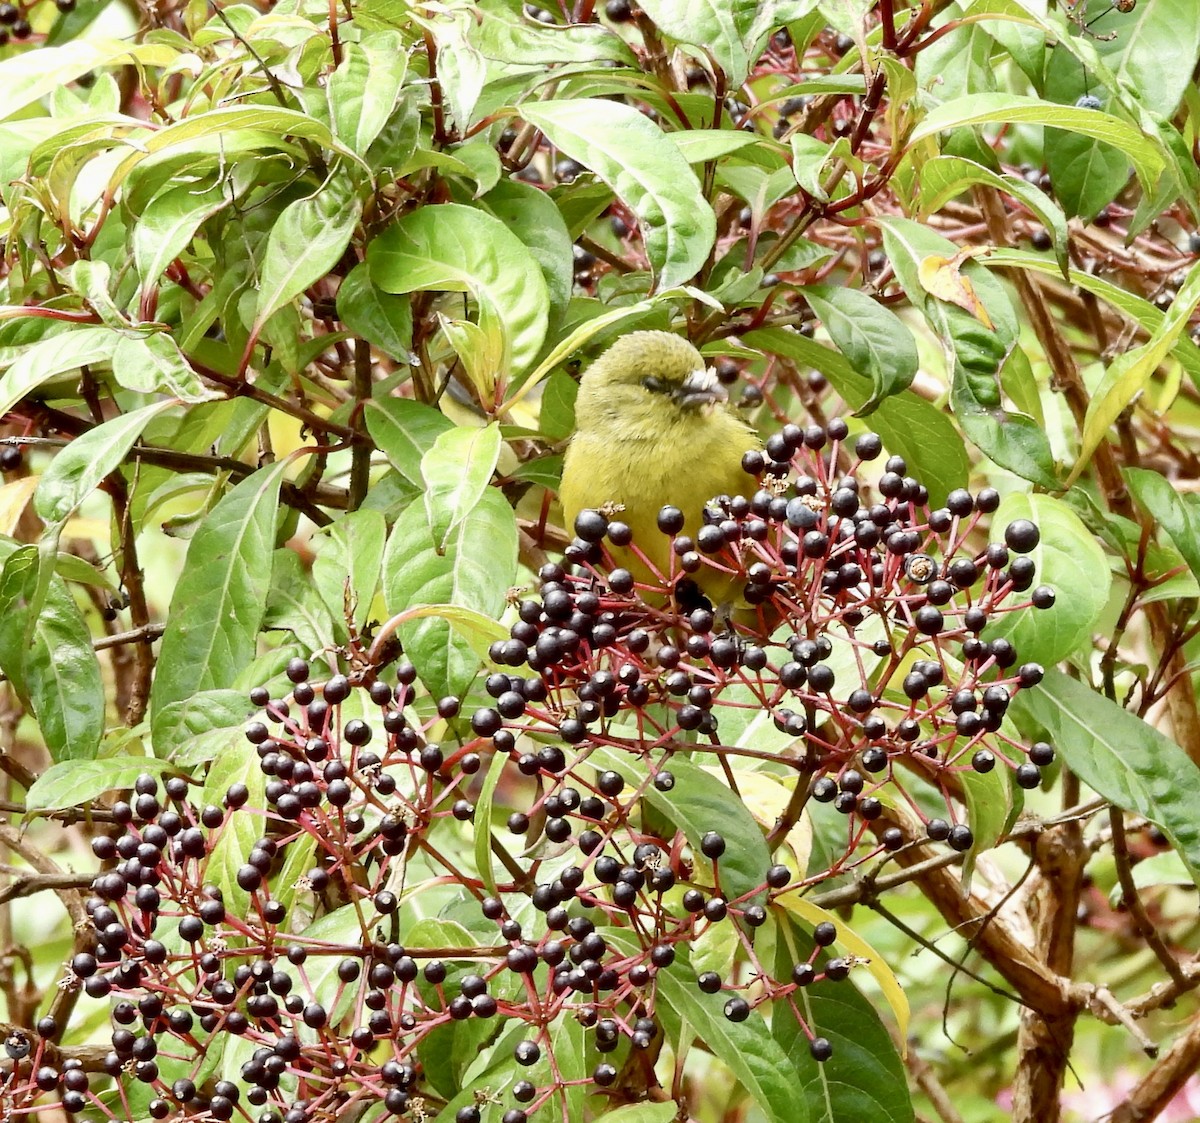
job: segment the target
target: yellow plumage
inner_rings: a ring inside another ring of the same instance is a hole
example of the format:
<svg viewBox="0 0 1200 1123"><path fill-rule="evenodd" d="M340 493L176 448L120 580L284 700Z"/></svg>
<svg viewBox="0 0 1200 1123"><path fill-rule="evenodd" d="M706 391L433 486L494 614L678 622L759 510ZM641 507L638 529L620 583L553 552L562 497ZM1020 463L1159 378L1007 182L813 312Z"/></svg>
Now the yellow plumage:
<svg viewBox="0 0 1200 1123"><path fill-rule="evenodd" d="M721 387L697 350L685 339L663 331L632 332L618 340L584 372L576 405L576 431L565 456L560 495L568 531L581 510L619 503L625 510L613 516L632 527L633 541L664 575L671 573L671 539L656 528L659 509L669 503L685 513L685 534L696 534L705 502L717 495L746 494L754 482L741 468L742 454L761 445L755 433L731 411ZM730 585L704 566L694 577L714 605L727 601ZM613 550L615 556L642 582L653 578L629 551Z"/></svg>

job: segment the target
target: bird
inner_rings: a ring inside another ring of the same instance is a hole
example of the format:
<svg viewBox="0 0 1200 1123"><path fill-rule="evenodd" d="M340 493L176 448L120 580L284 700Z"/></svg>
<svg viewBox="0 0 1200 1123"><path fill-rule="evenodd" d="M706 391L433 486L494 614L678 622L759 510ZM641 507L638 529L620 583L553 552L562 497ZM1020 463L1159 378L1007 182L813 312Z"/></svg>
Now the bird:
<svg viewBox="0 0 1200 1123"><path fill-rule="evenodd" d="M687 339L667 331L635 331L620 337L583 372L575 409L576 427L565 454L559 495L568 529L573 527L581 510L600 509L631 527L632 540L659 573L655 575L628 549L609 547L616 561L643 583L661 586L672 572L672 539L658 528L658 513L667 504L683 512L683 534L694 535L701 525L704 506L716 496L744 493L751 480L741 465L745 452L762 447L757 435L730 407L726 392L697 349ZM735 583L720 571L704 565L692 578L715 608L730 602Z"/></svg>

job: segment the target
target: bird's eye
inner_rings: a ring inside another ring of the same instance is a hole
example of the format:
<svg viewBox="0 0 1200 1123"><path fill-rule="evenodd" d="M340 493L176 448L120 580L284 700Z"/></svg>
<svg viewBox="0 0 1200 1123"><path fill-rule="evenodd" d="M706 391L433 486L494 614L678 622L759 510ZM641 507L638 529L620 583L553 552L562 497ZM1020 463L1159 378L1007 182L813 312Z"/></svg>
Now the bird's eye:
<svg viewBox="0 0 1200 1123"><path fill-rule="evenodd" d="M667 392L669 388L666 382L653 376L648 376L642 380L642 386L653 393L663 393Z"/></svg>

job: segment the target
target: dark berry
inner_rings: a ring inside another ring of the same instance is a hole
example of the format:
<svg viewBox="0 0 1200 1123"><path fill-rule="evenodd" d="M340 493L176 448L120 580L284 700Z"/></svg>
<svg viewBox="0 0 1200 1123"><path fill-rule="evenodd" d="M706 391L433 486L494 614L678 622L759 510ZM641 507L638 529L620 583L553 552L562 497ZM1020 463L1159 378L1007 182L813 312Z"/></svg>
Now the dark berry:
<svg viewBox="0 0 1200 1123"><path fill-rule="evenodd" d="M749 1017L750 1007L746 1000L740 996L734 996L727 1001L724 1007L724 1015L730 1022L743 1022Z"/></svg>
<svg viewBox="0 0 1200 1123"><path fill-rule="evenodd" d="M1029 759L1034 765L1041 767L1049 765L1055 760L1055 750L1051 745L1045 742L1036 742L1030 748L1028 753Z"/></svg>
<svg viewBox="0 0 1200 1123"><path fill-rule="evenodd" d="M1015 778L1017 785L1024 789L1031 790L1038 787L1041 782L1041 772L1037 765L1032 763L1023 763L1016 769Z"/></svg>
<svg viewBox="0 0 1200 1123"><path fill-rule="evenodd" d="M1018 553L1027 553L1034 549L1040 540L1040 532L1037 526L1032 521L1025 519L1013 520L1006 528L1004 535L1005 543L1009 548Z"/></svg>
<svg viewBox="0 0 1200 1123"><path fill-rule="evenodd" d="M830 1059L833 1054L833 1049L831 1043L825 1037L815 1037L810 1044L810 1053L815 1061L822 1063Z"/></svg>

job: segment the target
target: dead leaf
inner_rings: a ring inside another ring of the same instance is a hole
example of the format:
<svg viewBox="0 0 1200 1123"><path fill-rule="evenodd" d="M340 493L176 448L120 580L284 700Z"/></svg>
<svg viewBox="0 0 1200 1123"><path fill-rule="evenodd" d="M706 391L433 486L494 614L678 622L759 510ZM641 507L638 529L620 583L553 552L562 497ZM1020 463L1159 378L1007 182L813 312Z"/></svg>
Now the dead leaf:
<svg viewBox="0 0 1200 1123"><path fill-rule="evenodd" d="M932 254L922 259L918 268L918 278L921 284L930 295L954 304L966 310L990 330L996 330L969 277L960 272L965 261L987 251L985 247L967 247L950 258Z"/></svg>

